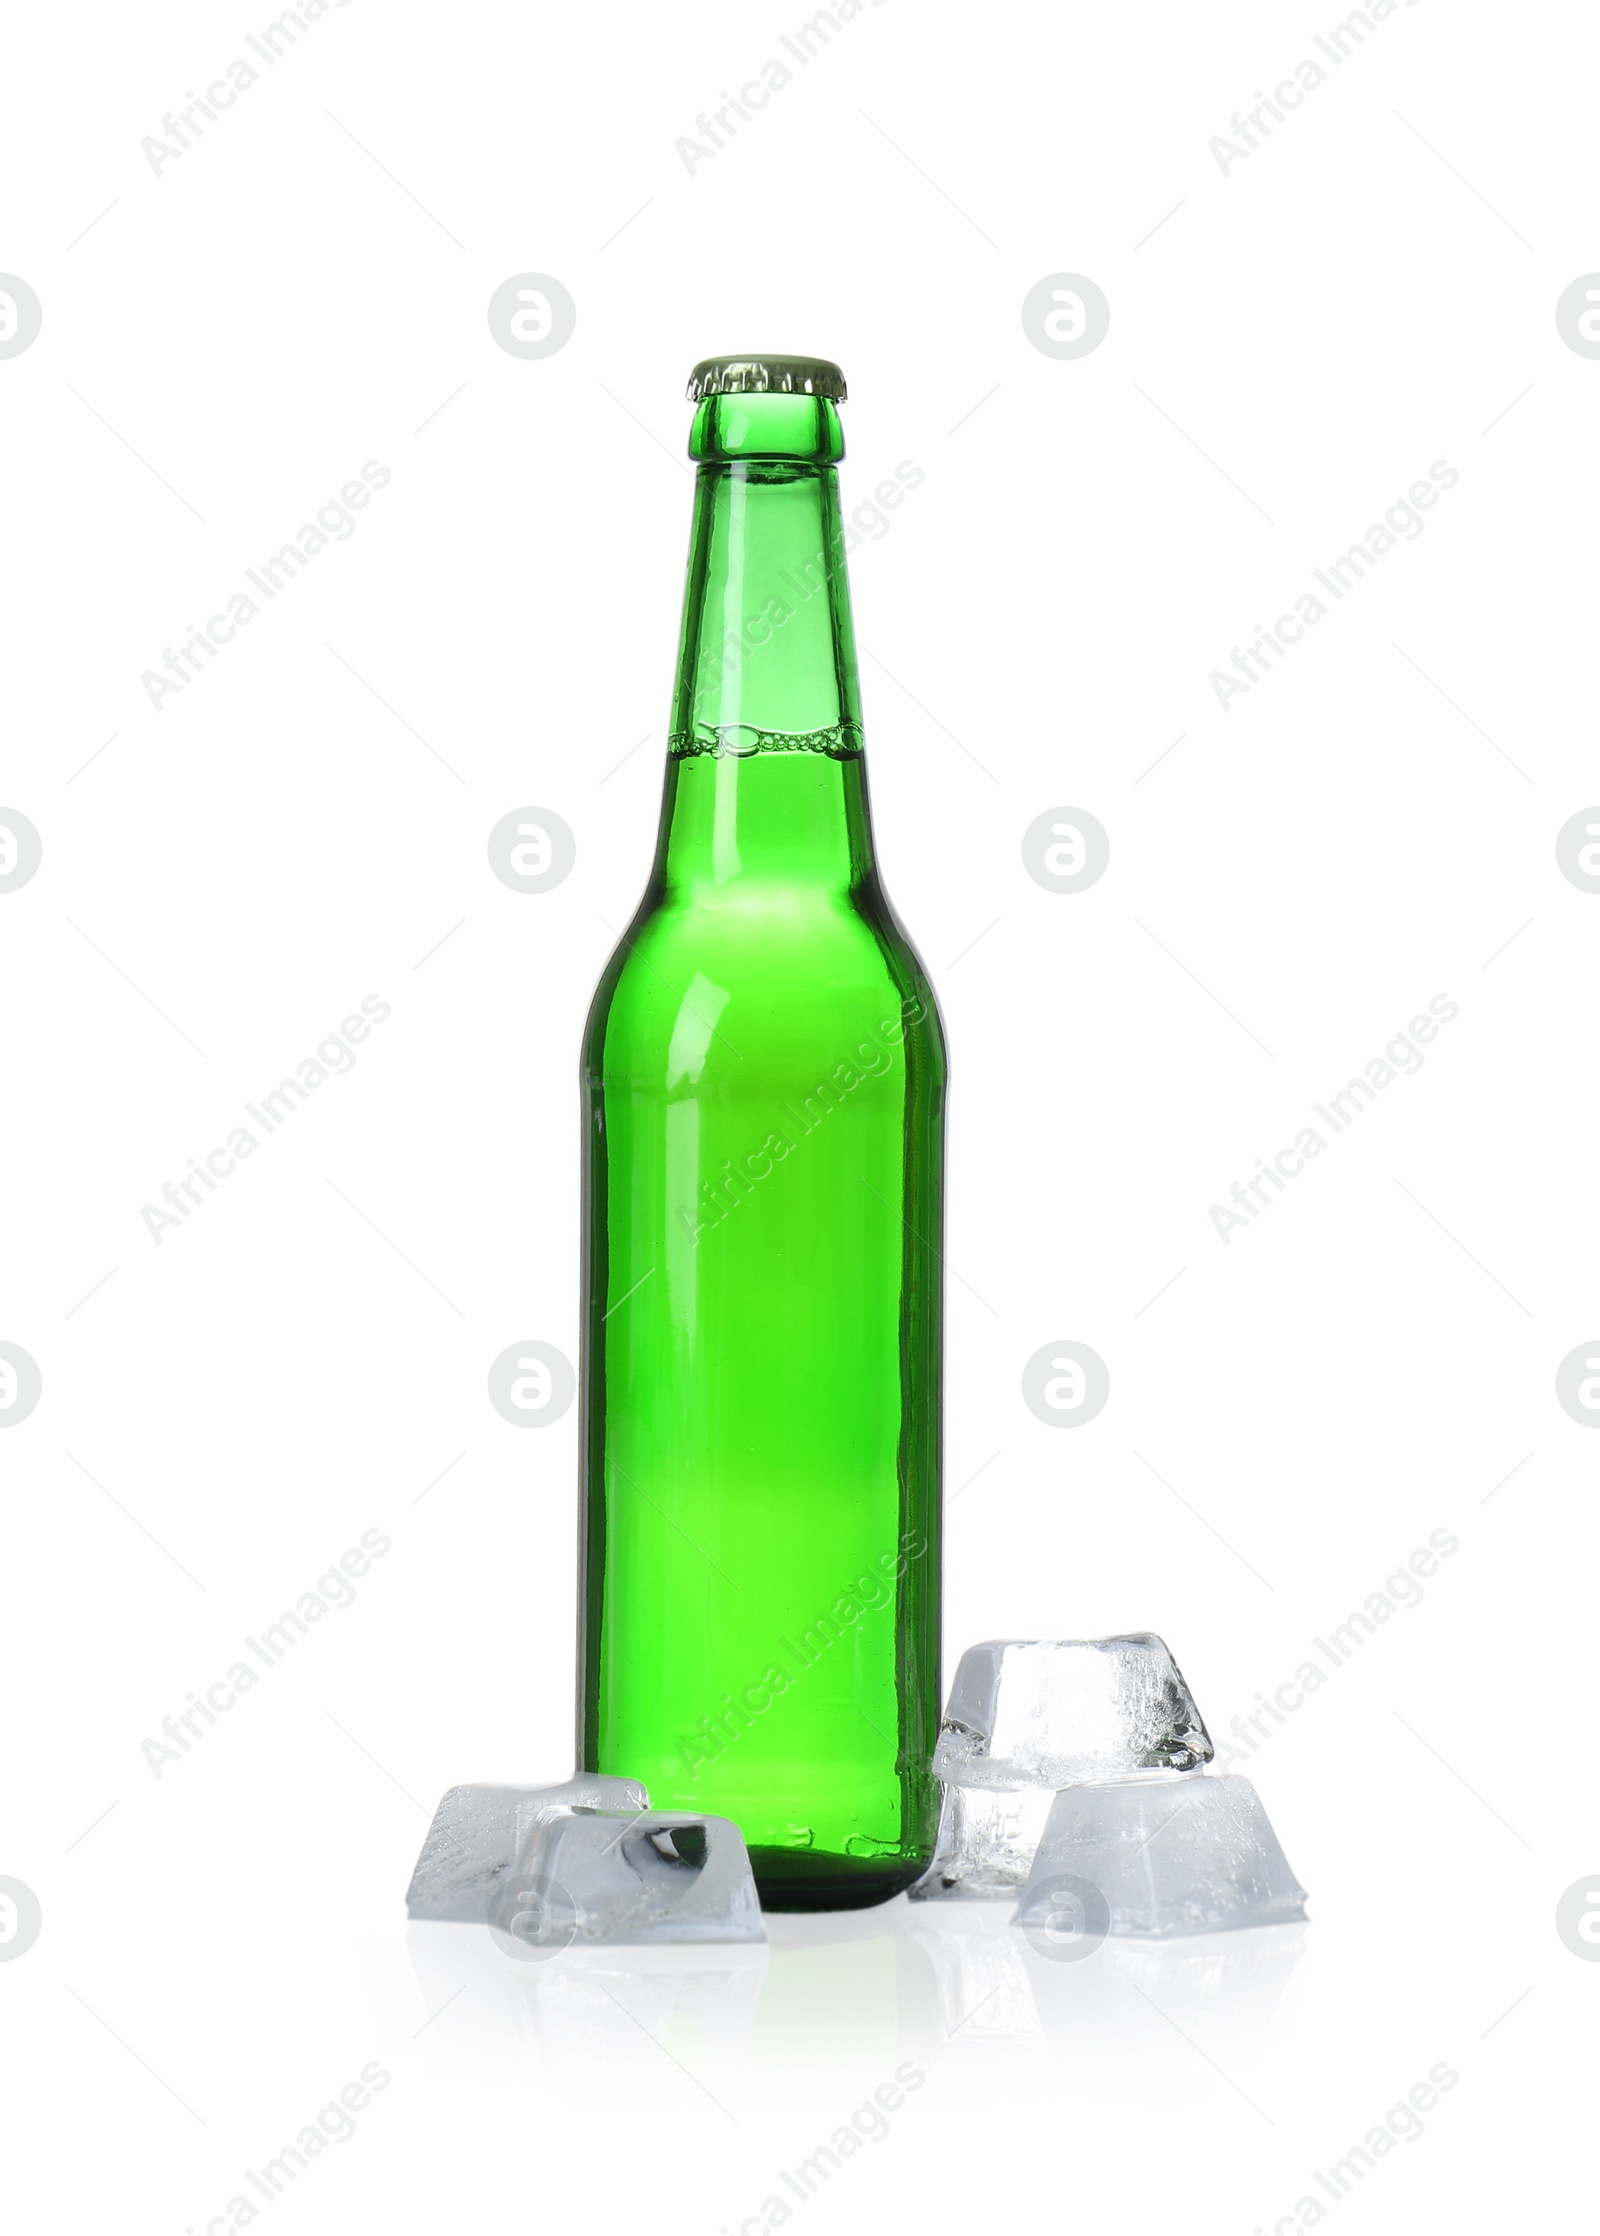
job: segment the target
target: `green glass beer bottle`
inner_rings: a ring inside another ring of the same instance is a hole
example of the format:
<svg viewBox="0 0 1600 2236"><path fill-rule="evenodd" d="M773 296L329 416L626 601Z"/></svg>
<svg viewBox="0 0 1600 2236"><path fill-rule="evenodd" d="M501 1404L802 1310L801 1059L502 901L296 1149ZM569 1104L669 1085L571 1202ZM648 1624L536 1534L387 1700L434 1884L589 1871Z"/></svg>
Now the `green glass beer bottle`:
<svg viewBox="0 0 1600 2236"><path fill-rule="evenodd" d="M710 359L692 375L695 504L659 841L647 892L599 982L585 1037L584 1497L580 1741L582 1767L642 1780L656 1808L728 1815L743 1829L764 1906L797 1910L854 1907L885 1900L917 1878L930 1859L935 1802L928 1765L938 1722L944 1040L928 977L879 884L870 822L838 481L844 378L824 361L769 357Z"/></svg>

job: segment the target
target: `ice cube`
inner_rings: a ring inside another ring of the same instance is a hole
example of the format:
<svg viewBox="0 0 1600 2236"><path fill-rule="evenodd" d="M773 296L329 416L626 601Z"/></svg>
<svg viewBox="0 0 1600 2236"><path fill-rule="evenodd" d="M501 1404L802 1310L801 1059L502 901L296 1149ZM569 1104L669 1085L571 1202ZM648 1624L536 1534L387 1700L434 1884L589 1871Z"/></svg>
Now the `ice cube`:
<svg viewBox="0 0 1600 2236"><path fill-rule="evenodd" d="M579 1809L644 1812L650 1805L645 1787L630 1779L582 1773L563 1785L537 1787L476 1784L452 1787L438 1805L407 1892L407 1913L414 1918L483 1923L494 1891L520 1863L533 1829L545 1818Z"/></svg>
<svg viewBox="0 0 1600 2236"><path fill-rule="evenodd" d="M1295 1880L1251 1781L1233 1773L1072 1785L1056 1795L1015 1920L1050 1955L1050 1936L1064 1917L1061 1954L1091 1953L1094 1939L1107 1933L1156 1939L1296 1920L1304 1917L1305 1892Z"/></svg>
<svg viewBox="0 0 1600 2236"><path fill-rule="evenodd" d="M568 1946L765 1941L764 1927L744 1840L737 1826L726 1818L657 1812L584 1812L552 1812L535 1823L519 1870L502 1881L489 1905L488 1922L512 1954L551 1955Z"/></svg>
<svg viewBox="0 0 1600 2236"><path fill-rule="evenodd" d="M935 1855L927 1873L909 1891L913 1901L948 1896L993 1898L1018 1895L1026 1882L1037 1845L1055 1798L1054 1788L1035 1787L1006 1792L947 1784L943 1789Z"/></svg>
<svg viewBox="0 0 1600 2236"><path fill-rule="evenodd" d="M1212 1759L1214 1749L1188 1687L1163 1640L1149 1632L1097 1640L985 1642L966 1651L959 1662L933 1760L933 1773L947 1785L1009 1790L1038 1785L1054 1790L1077 1782L1125 1777L1131 1773L1193 1769Z"/></svg>
<svg viewBox="0 0 1600 2236"><path fill-rule="evenodd" d="M1148 1779L1197 1770L1214 1752L1193 1698L1164 1642L1149 1632L1086 1641L990 1641L967 1650L958 1666L931 1767L943 1786L936 1857L912 1897L1005 1896L1024 1887L1055 1791L1074 1783L1122 1778Z"/></svg>

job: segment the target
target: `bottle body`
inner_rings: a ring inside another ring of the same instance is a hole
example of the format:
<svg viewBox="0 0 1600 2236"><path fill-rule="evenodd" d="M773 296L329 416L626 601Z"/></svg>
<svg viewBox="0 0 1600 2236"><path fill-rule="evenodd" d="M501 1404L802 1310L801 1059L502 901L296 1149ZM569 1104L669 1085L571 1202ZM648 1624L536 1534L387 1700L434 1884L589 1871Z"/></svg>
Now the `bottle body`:
<svg viewBox="0 0 1600 2236"><path fill-rule="evenodd" d="M640 1778L657 1808L711 1811L740 1823L768 1907L835 1907L883 1899L918 1876L931 1854L934 1806L928 1763L937 1730L944 1041L931 987L882 891L873 858L832 460L726 457L703 463L659 851L646 898L600 982L585 1038L584 1556L580 1741L583 1767Z"/></svg>

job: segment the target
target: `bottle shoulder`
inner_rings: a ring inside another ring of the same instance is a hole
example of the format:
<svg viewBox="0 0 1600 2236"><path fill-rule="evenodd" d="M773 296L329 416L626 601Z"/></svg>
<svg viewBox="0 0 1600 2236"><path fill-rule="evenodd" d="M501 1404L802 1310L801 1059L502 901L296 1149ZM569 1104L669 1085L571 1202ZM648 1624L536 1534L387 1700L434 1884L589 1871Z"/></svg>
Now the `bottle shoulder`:
<svg viewBox="0 0 1600 2236"><path fill-rule="evenodd" d="M674 1044L703 1043L707 1057L765 1066L866 1035L904 1039L923 1065L942 1076L946 1063L944 1033L933 990L916 949L880 891L755 887L716 895L648 894L600 977L585 1034L584 1061L587 1072L656 1074Z"/></svg>

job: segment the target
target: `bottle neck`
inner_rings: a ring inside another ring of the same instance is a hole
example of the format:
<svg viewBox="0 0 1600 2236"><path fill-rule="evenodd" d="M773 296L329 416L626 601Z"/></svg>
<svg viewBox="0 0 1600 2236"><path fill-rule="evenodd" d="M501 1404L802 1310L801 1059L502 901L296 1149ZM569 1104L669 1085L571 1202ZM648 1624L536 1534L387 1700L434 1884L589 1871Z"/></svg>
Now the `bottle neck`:
<svg viewBox="0 0 1600 2236"><path fill-rule="evenodd" d="M837 888L858 886L872 871L871 834L862 763L859 694L836 471L837 421L831 405L765 396L717 399L722 412L696 424L697 482L658 869L669 889L753 880ZM737 456L738 439L772 441L778 431L754 407L783 405L792 419L801 402L819 435L808 456Z"/></svg>

